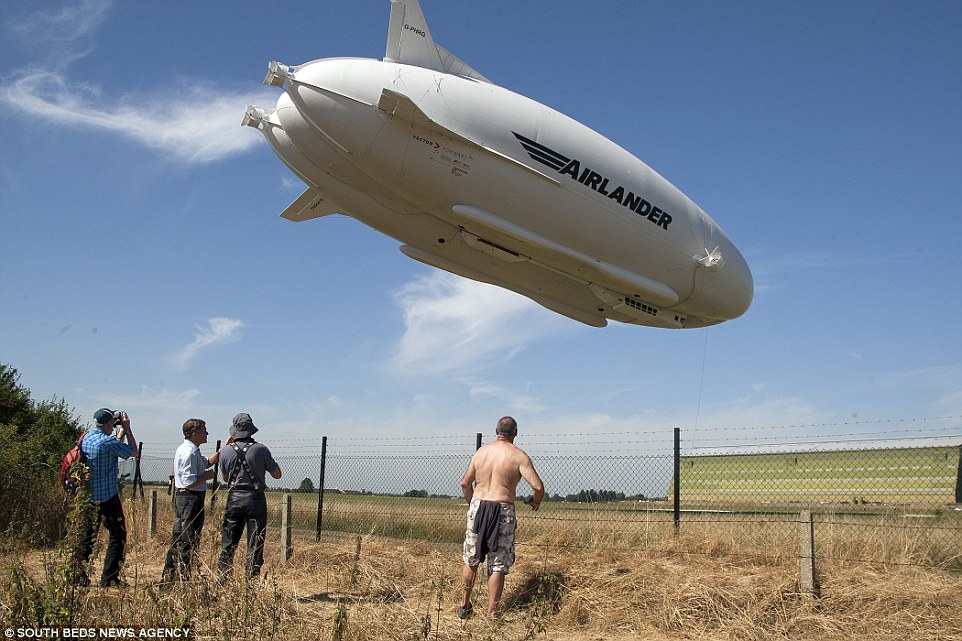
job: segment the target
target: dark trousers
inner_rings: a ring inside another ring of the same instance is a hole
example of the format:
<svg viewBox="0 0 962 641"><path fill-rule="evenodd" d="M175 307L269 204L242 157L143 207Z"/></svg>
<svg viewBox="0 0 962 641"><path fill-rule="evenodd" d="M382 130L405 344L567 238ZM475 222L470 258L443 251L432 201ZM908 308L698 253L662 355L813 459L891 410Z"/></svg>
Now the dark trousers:
<svg viewBox="0 0 962 641"><path fill-rule="evenodd" d="M120 571L124 561L127 533L122 505L118 494L95 506L96 517L91 516L85 523L81 542L79 561L80 565L85 565L91 556L100 525L103 523L109 534L109 538L102 573L101 584L105 585L118 581ZM83 568L78 581L84 583L89 583L86 572Z"/></svg>
<svg viewBox="0 0 962 641"><path fill-rule="evenodd" d="M175 516L173 521L172 542L167 554L162 576L166 580L173 579L178 571L183 580L190 577L192 563L200 543L201 532L204 524L205 516L205 492L184 491L176 490L173 502Z"/></svg>
<svg viewBox="0 0 962 641"><path fill-rule="evenodd" d="M235 552L245 528L247 532L247 557L246 572L249 577L258 575L263 564L263 553L267 521L267 506L264 491L231 490L228 494L222 531L222 552L219 559L219 569L223 577L230 572Z"/></svg>

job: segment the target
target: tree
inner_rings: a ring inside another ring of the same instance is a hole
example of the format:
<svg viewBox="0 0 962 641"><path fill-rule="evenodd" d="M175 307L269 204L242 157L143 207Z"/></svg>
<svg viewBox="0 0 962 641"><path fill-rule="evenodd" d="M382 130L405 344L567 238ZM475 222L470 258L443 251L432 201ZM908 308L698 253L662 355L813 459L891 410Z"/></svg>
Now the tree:
<svg viewBox="0 0 962 641"><path fill-rule="evenodd" d="M310 478L304 478L297 489L297 491L302 492L311 493L315 492L315 486Z"/></svg>
<svg viewBox="0 0 962 641"><path fill-rule="evenodd" d="M625 500L625 493L611 490L597 490L593 489L587 490L582 489L576 494L570 494L565 497L566 500L572 502L592 503L607 502L616 502Z"/></svg>
<svg viewBox="0 0 962 641"><path fill-rule="evenodd" d="M57 538L63 522L63 494L58 480L60 461L76 440L82 430L82 424L63 400L58 398L38 403L31 399L29 389L21 385L19 372L11 366L0 363L0 444L0 469L4 470L0 482L0 532L17 533L47 541Z"/></svg>

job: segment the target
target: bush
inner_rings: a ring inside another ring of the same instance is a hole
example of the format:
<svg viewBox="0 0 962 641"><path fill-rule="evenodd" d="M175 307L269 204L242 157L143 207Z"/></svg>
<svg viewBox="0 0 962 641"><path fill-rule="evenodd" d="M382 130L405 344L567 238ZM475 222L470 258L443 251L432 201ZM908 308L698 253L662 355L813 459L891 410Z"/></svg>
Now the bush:
<svg viewBox="0 0 962 641"><path fill-rule="evenodd" d="M64 494L59 484L59 468L62 457L70 449L82 430L80 421L62 399L37 403L32 400L28 389L20 385L18 370L0 362L0 444L0 471L0 531L17 541L39 544L48 544L60 538L64 523Z"/></svg>

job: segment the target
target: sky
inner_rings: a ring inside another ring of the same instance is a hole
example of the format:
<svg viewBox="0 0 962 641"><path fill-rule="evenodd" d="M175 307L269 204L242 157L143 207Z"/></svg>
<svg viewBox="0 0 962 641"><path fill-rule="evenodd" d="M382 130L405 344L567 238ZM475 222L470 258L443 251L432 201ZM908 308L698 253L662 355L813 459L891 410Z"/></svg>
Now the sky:
<svg viewBox="0 0 962 641"><path fill-rule="evenodd" d="M240 126L246 105L274 106L280 90L260 84L271 59L294 65L329 56L384 57L389 0L313 1L60 1L6 0L0 23L0 361L17 368L35 400L62 398L86 421L102 406L127 410L140 441L177 444L184 419L204 418L214 438L225 438L233 414L250 412L265 442L383 442L490 435L499 416L513 414L531 447L600 445L614 451L641 449L681 428L686 446L833 438L949 436L962 433L962 43L962 2L691 0L674 2L545 0L421 1L435 40L495 83L570 115L621 145L671 181L710 214L745 255L755 279L755 301L743 317L707 329L665 330L615 323L599 330L559 316L518 295L450 275L405 258L394 241L345 216L293 224L276 216L304 190L255 129Z"/></svg>

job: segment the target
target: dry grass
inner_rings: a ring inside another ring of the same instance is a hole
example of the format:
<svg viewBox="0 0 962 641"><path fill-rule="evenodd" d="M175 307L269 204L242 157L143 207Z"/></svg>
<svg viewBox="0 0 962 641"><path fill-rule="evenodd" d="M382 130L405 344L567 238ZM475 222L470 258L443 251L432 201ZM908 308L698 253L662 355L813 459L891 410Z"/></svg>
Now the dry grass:
<svg viewBox="0 0 962 641"><path fill-rule="evenodd" d="M188 624L201 639L331 639L336 641L549 639L554 641L701 640L767 641L789 639L962 641L962 576L933 568L894 564L840 563L820 565L821 597L816 599L798 593L798 561L770 547L745 555L745 540L712 531L710 524L656 540L642 550L615 545L616 527L587 544L564 530L546 532L518 548L519 560L506 581L503 618L493 625L478 617L464 622L455 615L459 597L460 549L455 545L439 545L366 536L324 534L319 544L298 539L292 561L280 566L276 529L270 531L265 577L249 583L241 577L222 587L211 580L219 535L219 519L212 513L206 525L200 576L191 583L164 592L156 589L168 541L167 532L149 538L142 515L128 513L130 536L125 576L132 586L123 590L93 588L77 596L74 625L169 627ZM0 619L7 619L17 598L41 599L58 562L55 551L6 550L0 570ZM11 578L21 564L38 591L26 594ZM485 582L478 581L474 604L486 603Z"/></svg>

